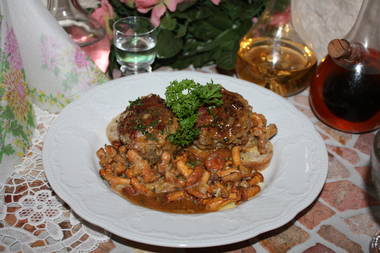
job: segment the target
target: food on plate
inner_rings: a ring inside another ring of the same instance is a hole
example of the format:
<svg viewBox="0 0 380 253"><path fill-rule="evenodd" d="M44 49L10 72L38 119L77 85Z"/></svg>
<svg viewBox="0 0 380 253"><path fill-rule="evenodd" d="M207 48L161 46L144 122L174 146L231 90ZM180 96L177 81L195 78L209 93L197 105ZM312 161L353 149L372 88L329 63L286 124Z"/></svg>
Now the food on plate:
<svg viewBox="0 0 380 253"><path fill-rule="evenodd" d="M141 156L152 164L159 162L160 154L163 151L171 152L175 150L175 145L169 142L168 135L175 133L179 126L178 125L177 119L172 111L165 105L165 101L157 95L152 94L139 98L131 103L124 112L123 112L112 121L107 130L107 135L112 144L114 142L119 142L129 150L130 149L137 150Z"/></svg>
<svg viewBox="0 0 380 253"><path fill-rule="evenodd" d="M111 144L107 144L96 152L101 168L98 173L105 179L113 190L134 203L157 210L180 213L199 213L217 211L236 206L252 198L260 192L264 178L262 172L270 163L273 153L273 147L270 140L277 132L276 124L268 124L264 115L254 112L246 100L239 94L225 89L220 85L212 82L202 85L186 78L181 81L173 81L166 89L165 100L157 95L150 94L129 102L129 106L109 123L106 131Z"/></svg>

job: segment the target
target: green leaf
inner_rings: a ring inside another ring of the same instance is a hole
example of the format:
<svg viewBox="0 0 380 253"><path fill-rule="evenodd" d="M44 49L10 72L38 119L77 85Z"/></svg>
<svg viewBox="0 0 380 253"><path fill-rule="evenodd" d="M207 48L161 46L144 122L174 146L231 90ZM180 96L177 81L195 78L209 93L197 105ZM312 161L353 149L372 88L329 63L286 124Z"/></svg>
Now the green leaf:
<svg viewBox="0 0 380 253"><path fill-rule="evenodd" d="M210 51L218 46L216 42L215 44L215 40L204 42L199 41L194 39L188 39L184 45L183 50L184 56L191 56Z"/></svg>
<svg viewBox="0 0 380 253"><path fill-rule="evenodd" d="M172 31L175 29L177 24L176 19L172 18L168 12L167 12L163 18L161 19L160 24L160 29L164 29Z"/></svg>
<svg viewBox="0 0 380 253"><path fill-rule="evenodd" d="M217 66L222 69L229 70L233 70L235 65L236 59L236 54L239 47L239 41L241 37L238 30L233 29L229 29L220 34L216 39L218 46L217 50L214 51L213 57L215 60Z"/></svg>
<svg viewBox="0 0 380 253"><path fill-rule="evenodd" d="M215 39L223 30L221 30L217 28L211 24L205 21L196 21L198 22L194 22L189 28L189 30L193 35L196 38L204 41L211 40Z"/></svg>
<svg viewBox="0 0 380 253"><path fill-rule="evenodd" d="M181 57L180 60L174 60L170 65L172 68L177 69L183 69L188 67L193 64L193 58L192 56L190 57Z"/></svg>
<svg viewBox="0 0 380 253"><path fill-rule="evenodd" d="M214 55L217 66L223 69L228 70L233 70L235 66L236 60L236 51L233 50L229 51L219 50L221 51L217 51Z"/></svg>
<svg viewBox="0 0 380 253"><path fill-rule="evenodd" d="M199 129L195 128L187 129L189 128L184 129L180 128L180 129L176 131L176 133L169 135L168 138L170 142L176 145L184 147L189 145L198 137L200 132Z"/></svg>
<svg viewBox="0 0 380 253"><path fill-rule="evenodd" d="M0 87L0 97L2 97L4 95L5 91L5 89Z"/></svg>
<svg viewBox="0 0 380 253"><path fill-rule="evenodd" d="M236 33L239 34L239 40L241 39L250 28L253 25L252 20L242 20L244 21L239 22L236 28L235 29Z"/></svg>
<svg viewBox="0 0 380 253"><path fill-rule="evenodd" d="M196 127L197 113L200 106L206 106L211 105L215 106L222 104L221 86L212 82L202 85L190 79L184 79L180 81L172 81L165 91L166 105L175 113L179 120L180 128L173 134L169 135L169 141L177 145L186 146L192 143L196 137L198 137L200 130Z"/></svg>
<svg viewBox="0 0 380 253"><path fill-rule="evenodd" d="M263 11L264 7L264 1L257 1L257 0L252 3L248 3L247 1L223 1L221 5L222 9L230 16L232 20L240 19L241 20L250 19L250 20L254 17L258 15Z"/></svg>
<svg viewBox="0 0 380 253"><path fill-rule="evenodd" d="M188 9L197 3L197 0L188 0L190 1L185 1L177 5L177 9L175 9L179 12L182 12Z"/></svg>
<svg viewBox="0 0 380 253"><path fill-rule="evenodd" d="M183 129L189 128L193 128L197 120L197 114L193 114L188 117L183 119L181 119L180 123L180 127Z"/></svg>
<svg viewBox="0 0 380 253"><path fill-rule="evenodd" d="M200 105L199 101L196 95L192 91L198 88L201 85L191 80L186 79L179 82L175 80L171 82L171 83L166 89L165 95L166 99L166 103L179 118L185 118L191 116L194 112Z"/></svg>
<svg viewBox="0 0 380 253"><path fill-rule="evenodd" d="M223 1L221 5L222 8L229 11L227 11L227 12L231 19L235 19L240 18L242 11L240 1Z"/></svg>
<svg viewBox="0 0 380 253"><path fill-rule="evenodd" d="M233 69L235 56L240 39L248 30L252 25L252 18L259 15L263 10L264 4L268 1L260 0L222 0L218 6L214 5L210 0L187 0L178 5L176 12L167 12L161 20L161 30L159 35L157 48L158 52L158 56L153 65L154 69L163 66L170 66L181 69L192 65L196 67L200 67L210 64L217 64L218 68L228 70ZM139 13L134 9L130 9L118 0L110 0L110 3L120 17L129 15L133 12L141 16L150 16L151 12L144 14ZM113 69L119 67L111 49L109 69Z"/></svg>
<svg viewBox="0 0 380 253"><path fill-rule="evenodd" d="M201 99L202 103L202 104L211 105L215 105L217 106L222 104L223 103L222 99L221 86L217 84L214 84L212 81L201 87L197 90L197 96Z"/></svg>
<svg viewBox="0 0 380 253"><path fill-rule="evenodd" d="M219 35L216 39L218 43L219 47L218 48L226 50L230 50L234 47L236 43L239 38L239 35L234 30L230 29L229 29Z"/></svg>
<svg viewBox="0 0 380 253"><path fill-rule="evenodd" d="M160 30L160 31L158 35L157 52L159 58L169 58L174 56L179 53L183 46L183 42L181 38L176 38L175 34L171 31L167 30Z"/></svg>
<svg viewBox="0 0 380 253"><path fill-rule="evenodd" d="M11 155L15 153L15 151L11 144L8 144L4 146L0 151L6 155Z"/></svg>
<svg viewBox="0 0 380 253"><path fill-rule="evenodd" d="M178 25L177 34L176 32L176 37L179 38L184 37L186 34L188 29L187 28L187 22L185 25L181 24Z"/></svg>
<svg viewBox="0 0 380 253"><path fill-rule="evenodd" d="M184 12L174 12L173 15L175 17L182 18L180 19L185 19L191 21L195 21L204 19L212 15L212 13L209 9L203 8L190 8L188 11Z"/></svg>
<svg viewBox="0 0 380 253"><path fill-rule="evenodd" d="M233 25L233 24L232 20L228 17L227 13L223 13L220 9L215 9L213 12L214 14L208 18L207 18L206 22L215 27L218 29L223 30L231 28Z"/></svg>
<svg viewBox="0 0 380 253"><path fill-rule="evenodd" d="M36 121L35 123L34 112L31 105L30 107L27 115L27 124L31 127L35 127Z"/></svg>
<svg viewBox="0 0 380 253"><path fill-rule="evenodd" d="M13 120L15 117L13 113L13 112L9 106L6 106L4 111L0 114L0 117L3 118L10 120Z"/></svg>
<svg viewBox="0 0 380 253"><path fill-rule="evenodd" d="M10 130L12 134L13 135L17 137L22 137L23 139L27 139L27 137L24 131L22 126L17 123L19 122L15 121L12 121L10 125Z"/></svg>
<svg viewBox="0 0 380 253"><path fill-rule="evenodd" d="M194 67L199 68L207 64L208 63L210 63L212 59L211 56L212 55L211 52L206 52L202 53L192 56L192 58L191 60Z"/></svg>

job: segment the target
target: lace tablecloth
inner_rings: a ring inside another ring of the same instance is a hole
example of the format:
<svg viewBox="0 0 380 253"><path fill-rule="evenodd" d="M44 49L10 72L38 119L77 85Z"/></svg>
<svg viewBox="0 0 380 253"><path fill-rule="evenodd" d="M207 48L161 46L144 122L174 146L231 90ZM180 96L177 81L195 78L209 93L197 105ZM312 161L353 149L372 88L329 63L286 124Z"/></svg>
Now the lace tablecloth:
<svg viewBox="0 0 380 253"><path fill-rule="evenodd" d="M380 199L376 197L371 180L369 163L371 145L373 141L374 133L355 135L338 132L324 125L313 116L308 103L308 90L290 98L289 101L310 118L326 143L329 157L329 169L327 181L320 195L312 205L298 215L294 220L279 228L249 240L230 245L199 249L179 249L158 247L141 244L117 237L82 220L52 191L45 177L41 154L43 146L43 139L49 127L57 115L51 114L36 107L37 119L37 127L34 134L33 144L25 156L22 163L16 167L14 172L5 184L1 186L0 199L0 252L231 252L238 253L269 252L273 253L290 252L305 252L309 253L326 252L368 252L371 236L380 230ZM211 67L201 71L216 72Z"/></svg>

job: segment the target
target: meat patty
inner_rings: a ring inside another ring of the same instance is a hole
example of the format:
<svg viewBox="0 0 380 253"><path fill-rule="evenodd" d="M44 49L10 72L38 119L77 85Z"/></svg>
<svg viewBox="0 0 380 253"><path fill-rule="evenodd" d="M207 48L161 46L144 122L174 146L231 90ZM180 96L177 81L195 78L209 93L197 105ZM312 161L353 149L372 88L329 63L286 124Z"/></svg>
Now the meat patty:
<svg viewBox="0 0 380 253"><path fill-rule="evenodd" d="M120 142L125 145L130 149L134 149L138 151L143 158L154 164L158 162L163 151L172 151L176 147L167 140L167 136L175 132L178 127L177 119L171 111L165 104L164 100L157 95L152 94L140 98L132 102L120 116L117 123L117 128Z"/></svg>
<svg viewBox="0 0 380 253"><path fill-rule="evenodd" d="M198 113L197 127L200 128L200 136L194 143L199 149L209 149L229 147L230 148L235 145L245 145L248 141L251 130L253 126L252 117L252 108L244 98L240 94L229 91L225 89L222 89L222 95L223 105L216 107L203 107L199 108Z"/></svg>

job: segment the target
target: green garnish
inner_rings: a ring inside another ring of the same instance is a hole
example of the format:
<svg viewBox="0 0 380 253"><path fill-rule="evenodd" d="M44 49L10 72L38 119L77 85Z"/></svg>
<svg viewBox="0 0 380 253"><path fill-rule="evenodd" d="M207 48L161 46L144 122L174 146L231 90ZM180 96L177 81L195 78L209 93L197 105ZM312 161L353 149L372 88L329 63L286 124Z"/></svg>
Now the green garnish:
<svg viewBox="0 0 380 253"><path fill-rule="evenodd" d="M141 120L137 120L136 123L137 123L133 128L138 131L139 131L150 140L157 140L157 139L152 133L148 132L147 128L149 127L144 125L139 121Z"/></svg>
<svg viewBox="0 0 380 253"><path fill-rule="evenodd" d="M179 119L179 124L180 126L176 133L169 135L169 141L177 145L184 147L190 144L199 136L200 130L194 127L197 120L197 114L198 108L205 105L208 106L218 106L223 104L221 90L221 86L212 82L202 85L193 81L194 80L185 79L181 81L172 81L170 85L167 88L165 93L166 99L166 104L176 115Z"/></svg>
<svg viewBox="0 0 380 253"><path fill-rule="evenodd" d="M133 101L129 101L129 105L130 107L133 106L137 106L142 105L142 102L140 97L138 98L137 99Z"/></svg>

